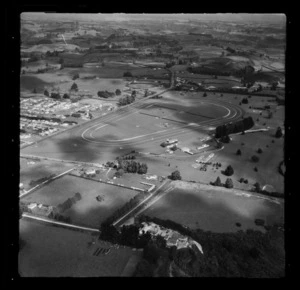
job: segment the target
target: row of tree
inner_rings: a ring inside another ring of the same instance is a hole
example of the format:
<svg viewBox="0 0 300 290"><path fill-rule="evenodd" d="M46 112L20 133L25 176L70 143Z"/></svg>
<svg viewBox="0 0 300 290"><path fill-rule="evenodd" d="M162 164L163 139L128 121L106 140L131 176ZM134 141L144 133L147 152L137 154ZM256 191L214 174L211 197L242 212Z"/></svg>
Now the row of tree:
<svg viewBox="0 0 300 290"><path fill-rule="evenodd" d="M106 98L110 98L115 96L115 93L111 92L108 92L107 90L105 91L98 91L97 93L98 97Z"/></svg>
<svg viewBox="0 0 300 290"><path fill-rule="evenodd" d="M242 132L251 128L254 126L254 122L251 116L248 117L238 121L222 125L218 126L216 129L215 137L218 138L222 138L220 137L226 136L230 134Z"/></svg>
<svg viewBox="0 0 300 290"><path fill-rule="evenodd" d="M217 177L216 181L215 182L211 182L210 184L216 186L228 188L233 188L233 182L231 178L227 178L224 184L221 181L220 177Z"/></svg>
<svg viewBox="0 0 300 290"><path fill-rule="evenodd" d="M58 205L57 208L58 212L61 213L62 213L73 206L73 204L74 204L78 201L82 199L82 198L81 194L77 192L73 197L69 198L64 202L63 203Z"/></svg>
<svg viewBox="0 0 300 290"><path fill-rule="evenodd" d="M119 208L102 223L107 224L111 224L123 216L135 207L147 197L149 196L149 193L147 192L140 192L132 198L126 203L121 207Z"/></svg>

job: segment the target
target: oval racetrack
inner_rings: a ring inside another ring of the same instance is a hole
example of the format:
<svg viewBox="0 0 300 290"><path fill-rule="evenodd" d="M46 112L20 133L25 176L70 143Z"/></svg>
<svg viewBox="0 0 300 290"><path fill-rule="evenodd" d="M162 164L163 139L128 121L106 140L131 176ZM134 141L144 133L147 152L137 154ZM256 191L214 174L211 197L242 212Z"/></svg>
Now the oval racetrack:
<svg viewBox="0 0 300 290"><path fill-rule="evenodd" d="M224 109L225 113L222 117L206 120L196 123L189 123L183 124L176 128L170 128L160 129L155 132L146 133L127 138L108 140L110 139L100 140L93 135L101 133L102 130L109 131L109 126L115 123L120 122L124 119L132 114L136 113L140 110L147 108L150 104L148 103L139 103L128 106L101 118L95 123L94 123L87 128L83 128L78 132L83 140L87 142L104 145L112 147L117 146L135 145L153 141L158 141L188 133L189 131L183 129L206 129L211 126L216 126L237 120L244 115L244 111L239 106L226 102L218 100L205 100L201 99L201 103L205 103L212 106L217 106Z"/></svg>

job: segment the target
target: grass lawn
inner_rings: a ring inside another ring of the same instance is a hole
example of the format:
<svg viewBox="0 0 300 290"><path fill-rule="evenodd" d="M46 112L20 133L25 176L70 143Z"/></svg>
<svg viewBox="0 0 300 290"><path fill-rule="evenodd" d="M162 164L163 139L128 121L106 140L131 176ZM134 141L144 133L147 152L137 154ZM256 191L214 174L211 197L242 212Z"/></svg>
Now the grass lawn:
<svg viewBox="0 0 300 290"><path fill-rule="evenodd" d="M108 248L109 246L105 243L97 240L96 236L89 234L43 224L33 221L25 220L24 218L20 220L20 238L24 241L24 245L19 253L19 273L21 277L92 277L115 276L121 276L124 269L131 256L138 253L133 251L129 248L112 248L109 254L94 256L93 254L97 248Z"/></svg>

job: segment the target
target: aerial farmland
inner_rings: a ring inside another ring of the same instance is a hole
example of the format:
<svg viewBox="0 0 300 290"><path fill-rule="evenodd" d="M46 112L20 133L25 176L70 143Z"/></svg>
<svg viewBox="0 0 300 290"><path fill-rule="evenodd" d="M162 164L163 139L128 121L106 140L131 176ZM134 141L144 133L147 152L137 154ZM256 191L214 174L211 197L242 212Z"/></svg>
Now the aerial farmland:
<svg viewBox="0 0 300 290"><path fill-rule="evenodd" d="M254 15L148 14L74 14L22 13L21 18L20 122L20 176L19 180L20 244L18 266L20 277L96 277L115 276L158 277L284 277L285 263L284 237L285 231L285 65L285 15L266 15L264 20Z"/></svg>

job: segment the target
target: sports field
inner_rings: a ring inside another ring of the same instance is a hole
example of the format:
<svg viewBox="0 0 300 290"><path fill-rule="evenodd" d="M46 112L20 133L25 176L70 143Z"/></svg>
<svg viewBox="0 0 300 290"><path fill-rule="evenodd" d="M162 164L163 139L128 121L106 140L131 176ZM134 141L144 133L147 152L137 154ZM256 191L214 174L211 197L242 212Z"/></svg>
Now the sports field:
<svg viewBox="0 0 300 290"><path fill-rule="evenodd" d="M70 216L71 222L75 224L97 228L99 228L102 221L104 220L118 208L122 206L133 197L138 193L138 192L93 181L73 176L68 175L56 180L36 191L24 197L23 200L29 202L34 202L56 206L64 202L69 198L73 197L75 193L79 192L83 198L75 204L69 209L64 212L64 215ZM99 195L105 197L103 201L99 202L95 199Z"/></svg>

